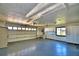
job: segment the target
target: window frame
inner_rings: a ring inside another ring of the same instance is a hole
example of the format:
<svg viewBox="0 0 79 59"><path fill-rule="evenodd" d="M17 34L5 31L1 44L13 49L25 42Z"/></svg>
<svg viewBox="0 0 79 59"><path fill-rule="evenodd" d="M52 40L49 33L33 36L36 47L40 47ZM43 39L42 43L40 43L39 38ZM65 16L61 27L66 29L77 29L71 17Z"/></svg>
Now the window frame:
<svg viewBox="0 0 79 59"><path fill-rule="evenodd" d="M55 32L56 36L65 37L67 36L67 32L67 28L65 26L60 26L62 27L56 27ZM66 35L58 35L57 32L57 28L61 28L59 29L64 28L66 28L65 32L66 34Z"/></svg>

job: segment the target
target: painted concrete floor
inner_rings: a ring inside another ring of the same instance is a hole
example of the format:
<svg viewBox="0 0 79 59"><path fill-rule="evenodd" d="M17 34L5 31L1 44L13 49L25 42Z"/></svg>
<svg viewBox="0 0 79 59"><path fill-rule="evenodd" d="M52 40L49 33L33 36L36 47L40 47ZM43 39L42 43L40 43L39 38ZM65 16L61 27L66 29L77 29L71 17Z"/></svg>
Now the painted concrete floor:
<svg viewBox="0 0 79 59"><path fill-rule="evenodd" d="M3 56L79 56L79 45L70 44L63 42L51 40L44 39L42 40L30 40L18 42L13 43L9 43L7 48L1 48L0 51L0 55Z"/></svg>

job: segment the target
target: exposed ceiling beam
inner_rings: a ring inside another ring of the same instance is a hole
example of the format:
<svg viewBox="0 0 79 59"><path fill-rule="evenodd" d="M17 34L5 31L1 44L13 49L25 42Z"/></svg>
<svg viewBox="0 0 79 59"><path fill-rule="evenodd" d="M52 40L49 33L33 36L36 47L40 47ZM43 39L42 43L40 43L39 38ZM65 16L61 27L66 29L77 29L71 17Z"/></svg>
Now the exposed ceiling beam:
<svg viewBox="0 0 79 59"><path fill-rule="evenodd" d="M43 8L48 5L50 4L48 3L41 3L37 4L29 13L27 13L26 17L29 17Z"/></svg>
<svg viewBox="0 0 79 59"><path fill-rule="evenodd" d="M33 21L38 19L46 13L60 6L62 6L62 4L56 4L54 5L49 7L35 15L30 18L31 20L28 22L30 23L34 22ZM29 19L28 18L28 20L29 20Z"/></svg>
<svg viewBox="0 0 79 59"><path fill-rule="evenodd" d="M18 23L22 24L26 24L27 26L27 24L32 25L34 20L38 19L39 18L44 14L53 9L62 4L56 4L52 6L51 6L43 11L37 14L30 18L31 19L30 22L28 22L26 21L30 19L24 20L20 20L22 19L17 20L19 19L13 19L9 17L7 19L8 22ZM37 6L41 6L41 4L37 5ZM48 4L44 4L44 6L43 7L47 5ZM38 7L34 7L36 8ZM43 5L43 4L42 3L42 5ZM32 12L33 12L33 11L32 10Z"/></svg>
<svg viewBox="0 0 79 59"><path fill-rule="evenodd" d="M6 20L7 21L9 22L22 24L29 25L29 23L22 19L17 18L7 17Z"/></svg>
<svg viewBox="0 0 79 59"><path fill-rule="evenodd" d="M56 4L52 6L51 6L43 11L37 14L42 15L52 10L61 5L62 4Z"/></svg>

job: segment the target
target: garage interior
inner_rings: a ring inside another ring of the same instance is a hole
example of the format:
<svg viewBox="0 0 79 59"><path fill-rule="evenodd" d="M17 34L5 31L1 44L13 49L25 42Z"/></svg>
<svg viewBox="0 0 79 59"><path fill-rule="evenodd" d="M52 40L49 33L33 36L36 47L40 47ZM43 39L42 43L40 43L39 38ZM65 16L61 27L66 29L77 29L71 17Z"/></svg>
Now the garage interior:
<svg viewBox="0 0 79 59"><path fill-rule="evenodd" d="M78 56L79 54L79 3L0 3L0 56Z"/></svg>

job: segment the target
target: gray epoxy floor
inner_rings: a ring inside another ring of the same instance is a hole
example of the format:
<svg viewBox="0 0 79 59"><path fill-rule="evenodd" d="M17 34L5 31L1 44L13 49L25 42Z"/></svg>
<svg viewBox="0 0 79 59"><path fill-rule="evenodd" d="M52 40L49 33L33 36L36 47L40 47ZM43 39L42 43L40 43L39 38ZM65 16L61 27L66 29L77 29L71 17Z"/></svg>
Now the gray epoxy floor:
<svg viewBox="0 0 79 59"><path fill-rule="evenodd" d="M18 42L13 43L9 43L7 48L1 48L0 51L0 55L3 56L7 56L5 55L10 56L78 56L79 54L79 45L70 44L63 42L51 40L46 40L48 39L44 40L46 39L42 40L29 40Z"/></svg>

